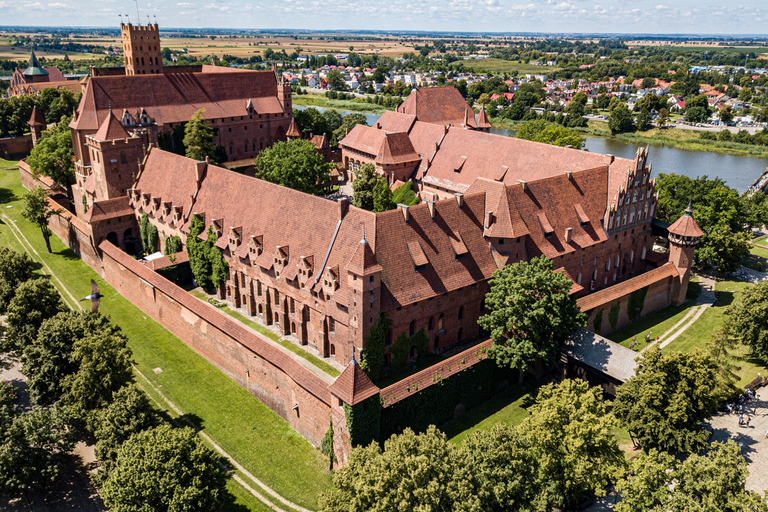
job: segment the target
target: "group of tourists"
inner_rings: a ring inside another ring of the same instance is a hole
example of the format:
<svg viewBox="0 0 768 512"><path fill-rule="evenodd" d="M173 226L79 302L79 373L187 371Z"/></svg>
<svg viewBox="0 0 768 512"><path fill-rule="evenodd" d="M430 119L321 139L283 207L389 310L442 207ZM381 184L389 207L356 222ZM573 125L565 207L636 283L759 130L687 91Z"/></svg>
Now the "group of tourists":
<svg viewBox="0 0 768 512"><path fill-rule="evenodd" d="M745 416L745 406L748 402L757 398L757 396L754 391L747 387L742 394L741 393L734 402L730 402L726 404L726 409L729 414L736 412L738 415L738 423L739 427L749 427L751 418L747 413ZM768 437L768 431L765 436Z"/></svg>

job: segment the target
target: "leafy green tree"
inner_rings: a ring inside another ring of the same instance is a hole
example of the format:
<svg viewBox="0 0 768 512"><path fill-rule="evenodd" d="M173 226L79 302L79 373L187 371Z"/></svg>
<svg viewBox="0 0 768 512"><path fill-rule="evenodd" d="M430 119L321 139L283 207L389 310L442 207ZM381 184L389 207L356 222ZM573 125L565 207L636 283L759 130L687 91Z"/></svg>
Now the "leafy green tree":
<svg viewBox="0 0 768 512"><path fill-rule="evenodd" d="M164 255L173 255L178 253L182 251L183 245L180 237L175 235L166 236L164 240Z"/></svg>
<svg viewBox="0 0 768 512"><path fill-rule="evenodd" d="M523 123L518 130L517 137L522 139L545 143L562 147L569 146L580 149L584 146L585 138L581 136L576 132L558 124L546 121L542 119L537 119Z"/></svg>
<svg viewBox="0 0 768 512"><path fill-rule="evenodd" d="M356 447L351 450L347 466L337 471L333 478L335 490L321 497L321 512L382 512L394 510L454 511L454 494L457 489L454 480L460 469L457 464L456 449L447 441L446 435L431 425L425 434L416 434L410 429L385 441L383 451L378 444L372 443L366 447Z"/></svg>
<svg viewBox="0 0 768 512"><path fill-rule="evenodd" d="M583 117L586 112L586 106L588 99L586 93L580 91L573 96L565 111L566 112L565 125L569 127L583 127L587 125L587 120Z"/></svg>
<svg viewBox="0 0 768 512"><path fill-rule="evenodd" d="M158 249L159 239L158 230L149 220L148 214L144 213L141 218L140 223L140 235L143 246L147 254L154 254Z"/></svg>
<svg viewBox="0 0 768 512"><path fill-rule="evenodd" d="M378 180L375 168L373 164L367 163L361 166L356 173L354 181L352 182L353 194L353 205L357 207L370 211L374 211L374 189Z"/></svg>
<svg viewBox="0 0 768 512"><path fill-rule="evenodd" d="M718 113L718 117L722 123L726 124L726 125L732 121L734 117L734 113L732 107L728 105L721 107Z"/></svg>
<svg viewBox="0 0 768 512"><path fill-rule="evenodd" d="M99 411L94 434L97 440L96 454L108 474L117 457L117 452L121 445L133 435L160 425L160 416L152 406L146 394L133 383L122 387L113 394L112 401L103 409Z"/></svg>
<svg viewBox="0 0 768 512"><path fill-rule="evenodd" d="M327 73L326 78L327 83L332 90L340 91L344 91L348 90L344 77L340 70L334 69Z"/></svg>
<svg viewBox="0 0 768 512"><path fill-rule="evenodd" d="M203 161L208 157L210 162L215 163L216 151L216 147L213 139L214 135L214 131L207 123L204 116L206 109L200 109L194 113L189 122L185 124L184 133L183 144L186 149L186 156L197 161Z"/></svg>
<svg viewBox="0 0 768 512"><path fill-rule="evenodd" d="M46 129L26 160L35 176L41 175L46 176L65 189L67 196L72 199L71 187L75 184L75 170L73 161L74 155L72 137L69 127L71 117L63 116L55 128Z"/></svg>
<svg viewBox="0 0 768 512"><path fill-rule="evenodd" d="M4 348L20 354L26 346L33 342L43 322L61 312L67 309L62 302L59 294L48 279L41 277L36 279L25 281L16 287L16 294L10 302L7 309L5 338L3 342Z"/></svg>
<svg viewBox="0 0 768 512"><path fill-rule="evenodd" d="M305 136L312 134L320 135L329 132L328 119L320 111L313 107L308 107L308 108L294 111L294 118L301 133Z"/></svg>
<svg viewBox="0 0 768 512"><path fill-rule="evenodd" d="M74 446L74 438L69 423L69 416L65 408L58 406L50 407L34 407L29 411L16 415L8 428L0 429L0 491L16 493L42 489L53 482L70 460L70 452Z"/></svg>
<svg viewBox="0 0 768 512"><path fill-rule="evenodd" d="M692 97L686 98L685 119L687 121L695 123L700 123L706 121L711 113L711 110L709 106L707 96L700 94Z"/></svg>
<svg viewBox="0 0 768 512"><path fill-rule="evenodd" d="M476 483L473 489L479 502L483 504L482 510L491 511L532 511L545 510L546 502L542 483L539 479L539 463L527 442L516 428L500 423L494 426L490 431L476 430L465 440L459 451L459 467L471 474Z"/></svg>
<svg viewBox="0 0 768 512"><path fill-rule="evenodd" d="M638 112L636 120L637 122L637 129L641 131L649 130L652 126L652 118L649 110L644 108Z"/></svg>
<svg viewBox="0 0 768 512"><path fill-rule="evenodd" d="M256 177L310 194L320 194L330 178L330 170L334 165L326 162L311 142L303 140L291 140L293 141L277 142L272 146L260 152L255 162Z"/></svg>
<svg viewBox="0 0 768 512"><path fill-rule="evenodd" d="M722 389L718 362L707 352L683 353L675 352L663 353L657 347L644 352L634 376L619 388L614 403L614 413L638 443L647 450L654 448L674 454L696 452L705 445L707 435L698 425L713 412L729 390Z"/></svg>
<svg viewBox="0 0 768 512"><path fill-rule="evenodd" d="M553 361L562 343L580 327L586 324L586 315L579 309L570 293L572 282L564 273L554 273L551 259L541 256L526 262L516 263L495 271L490 281L490 290L484 299L488 313L480 317L478 322L490 335L494 342L488 354L500 365L526 372L530 363L538 360Z"/></svg>
<svg viewBox="0 0 768 512"><path fill-rule="evenodd" d="M741 267L745 257L749 255L752 244L750 233L746 232L732 232L730 226L725 225L714 228L706 237L705 244L698 250L698 256L701 260L709 262L712 265L722 274L726 274L734 271Z"/></svg>
<svg viewBox="0 0 768 512"><path fill-rule="evenodd" d="M48 224L51 217L58 214L58 210L54 210L49 206L48 199L48 191L40 186L24 194L24 208L22 211L22 216L29 221L39 227L43 236L48 252L52 253L50 239L52 232Z"/></svg>
<svg viewBox="0 0 768 512"><path fill-rule="evenodd" d="M635 128L633 116L625 103L619 103L610 111L608 123L609 128L612 134L618 134L633 131Z"/></svg>
<svg viewBox="0 0 768 512"><path fill-rule="evenodd" d="M703 455L692 455L682 462L663 452L652 450L647 454L641 454L630 463L630 472L616 484L622 499L615 506L616 512L632 512L636 511L663 512L668 510L698 512L712 511L735 512L765 512L768 508L764 499L755 493L744 489L748 473L747 466L738 446L732 440L725 443L716 443Z"/></svg>
<svg viewBox="0 0 768 512"><path fill-rule="evenodd" d="M392 199L395 205L402 204L410 206L417 205L420 201L418 197L413 190L413 186L410 180L395 189Z"/></svg>
<svg viewBox="0 0 768 512"><path fill-rule="evenodd" d="M531 415L522 422L518 430L528 443L530 457L538 462L538 478L549 510L575 505L591 494L604 496L606 486L622 474L625 468L625 459L614 434L616 423L615 418L609 414L600 387L591 387L583 380L564 379L561 383L544 385L540 390L535 403L530 409Z"/></svg>
<svg viewBox="0 0 768 512"><path fill-rule="evenodd" d="M370 328L368 335L365 339L364 347L360 354L360 366L367 374L372 379L378 379L384 366L385 361L386 339L391 329L392 323L383 312L379 317Z"/></svg>
<svg viewBox="0 0 768 512"><path fill-rule="evenodd" d="M341 124L339 127L333 130L330 142L334 146L338 144L354 126L359 124L366 126L368 125L365 115L358 113L351 113L343 116Z"/></svg>
<svg viewBox="0 0 768 512"><path fill-rule="evenodd" d="M229 274L229 269L228 264L224 258L221 250L216 245L218 237L213 230L213 226L209 226L207 238L208 252L208 256L211 267L211 283L217 289L222 287L225 283Z"/></svg>
<svg viewBox="0 0 768 512"><path fill-rule="evenodd" d="M23 373L27 376L30 396L34 404L45 406L57 402L64 393L63 380L78 371L78 362L73 356L74 344L80 339L88 335L103 333L115 334L120 332L118 327L101 314L81 311L65 310L42 322L35 339L24 348L21 358Z"/></svg>
<svg viewBox="0 0 768 512"><path fill-rule="evenodd" d="M131 350L127 346L127 338L119 332L88 334L74 343L72 356L77 365L77 371L65 377L62 382L63 394L62 401L71 406L74 413L85 420L87 425L92 429L97 411L111 401L113 393L132 381L131 362Z"/></svg>
<svg viewBox="0 0 768 512"><path fill-rule="evenodd" d="M176 429L166 425L160 426L132 435L118 450L116 460L101 490L101 497L112 512L142 512L150 510L160 512L207 512L219 510L222 506L225 494L226 472L218 466L218 458L190 428Z"/></svg>
<svg viewBox="0 0 768 512"><path fill-rule="evenodd" d="M386 178L381 175L377 180L373 192L373 212L381 212L391 210L397 207L394 201L392 191Z"/></svg>
<svg viewBox="0 0 768 512"><path fill-rule="evenodd" d="M209 247L207 241L202 240L198 237L205 229L203 217L199 214L193 214L187 238L187 250L191 269L198 286L209 290L212 286L211 278L212 270Z"/></svg>
<svg viewBox="0 0 768 512"><path fill-rule="evenodd" d="M32 278L35 264L29 255L25 252L19 252L7 247L0 247L0 314L5 312L9 303L15 294L16 287L20 284Z"/></svg>
<svg viewBox="0 0 768 512"><path fill-rule="evenodd" d="M752 286L747 287L742 294L740 300L732 303L725 311L726 320L723 326L723 333L729 338L749 347L752 354L762 359L768 359L768 281L762 281Z"/></svg>
<svg viewBox="0 0 768 512"><path fill-rule="evenodd" d="M669 119L669 110L666 108L661 108L658 112L658 114L656 120L657 126L662 129Z"/></svg>

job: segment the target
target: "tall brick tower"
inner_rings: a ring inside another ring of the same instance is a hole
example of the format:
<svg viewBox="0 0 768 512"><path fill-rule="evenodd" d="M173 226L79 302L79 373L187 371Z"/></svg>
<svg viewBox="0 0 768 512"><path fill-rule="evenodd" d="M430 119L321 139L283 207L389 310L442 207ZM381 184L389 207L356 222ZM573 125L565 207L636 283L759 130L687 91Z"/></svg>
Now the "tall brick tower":
<svg viewBox="0 0 768 512"><path fill-rule="evenodd" d="M33 148L41 137L43 132L46 128L47 124L43 115L41 111L34 105L31 117L28 123L30 127L31 134L33 146Z"/></svg>
<svg viewBox="0 0 768 512"><path fill-rule="evenodd" d="M158 24L139 25L135 26L130 23L126 24L121 23L121 35L123 44L126 75L151 74L163 74L163 67Z"/></svg>
<svg viewBox="0 0 768 512"><path fill-rule="evenodd" d="M380 294L382 266L378 262L373 251L365 237L365 233L363 228L362 238L352 258L346 266L348 285L352 293L350 302L350 327L354 334L353 339L359 343L366 337L371 326L377 320L380 309ZM356 347L362 350L363 346Z"/></svg>
<svg viewBox="0 0 768 512"><path fill-rule="evenodd" d="M694 254L695 249L704 233L697 224L692 215L692 205L690 200L688 206L680 218L668 228L670 246L669 255L669 260L675 267L679 274L679 289L673 288L671 300L674 305L679 305L685 302Z"/></svg>

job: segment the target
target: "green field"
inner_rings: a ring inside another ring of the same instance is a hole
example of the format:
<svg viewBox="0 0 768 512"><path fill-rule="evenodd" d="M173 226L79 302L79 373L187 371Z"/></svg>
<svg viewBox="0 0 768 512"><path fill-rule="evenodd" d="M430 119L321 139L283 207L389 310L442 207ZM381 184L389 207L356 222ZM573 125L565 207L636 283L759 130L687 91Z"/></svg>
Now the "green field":
<svg viewBox="0 0 768 512"><path fill-rule="evenodd" d="M516 72L521 75L530 74L549 74L559 70L562 68L549 66L540 66L532 65L518 61L509 61L501 59L489 58L488 59L472 60L465 60L461 61L465 69L480 73L495 74Z"/></svg>
<svg viewBox="0 0 768 512"><path fill-rule="evenodd" d="M115 291L55 237L51 240L54 254L47 254L40 231L21 217L21 197L24 192L14 163L0 160L0 212L3 221L0 225L0 243L21 250L27 248L15 236L8 222L14 222L34 249L32 257L47 264L42 271L56 275L54 283L61 291L69 290L75 298L89 293L89 278L98 281L104 296L100 310L120 326L128 337L136 370L149 380L151 387L139 376L136 381L159 402L164 403L157 390L184 412L185 417L197 425L247 470L288 500L308 508L317 508L318 494L330 488L331 482L326 459L283 420L254 397ZM265 507L232 480L229 485L236 497L230 510L244 511L238 503L247 505L247 510L263 511ZM61 293L70 304L75 303L66 293Z"/></svg>

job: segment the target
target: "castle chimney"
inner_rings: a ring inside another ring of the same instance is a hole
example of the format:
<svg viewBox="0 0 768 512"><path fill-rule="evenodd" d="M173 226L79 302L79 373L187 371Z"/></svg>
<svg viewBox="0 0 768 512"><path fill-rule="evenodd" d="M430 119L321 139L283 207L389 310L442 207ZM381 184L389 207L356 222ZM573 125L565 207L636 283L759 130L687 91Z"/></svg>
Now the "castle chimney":
<svg viewBox="0 0 768 512"><path fill-rule="evenodd" d="M572 180L573 178L572 176L573 172L571 171L564 171L564 172L569 180Z"/></svg>
<svg viewBox="0 0 768 512"><path fill-rule="evenodd" d="M572 240L572 231L573 231L571 227L569 227L565 229L565 241L566 243L570 243Z"/></svg>
<svg viewBox="0 0 768 512"><path fill-rule="evenodd" d="M347 198L344 197L337 200L339 216L339 220L343 220L343 219L347 213L349 208L349 202Z"/></svg>
<svg viewBox="0 0 768 512"><path fill-rule="evenodd" d="M527 191L527 181L523 180L517 180L517 182L521 184L522 188L523 191Z"/></svg>
<svg viewBox="0 0 768 512"><path fill-rule="evenodd" d="M398 208L400 208L404 218L405 222L408 223L410 219L410 217L409 206L404 204L397 204Z"/></svg>
<svg viewBox="0 0 768 512"><path fill-rule="evenodd" d="M433 198L433 200L430 200L426 201L429 209L431 219L434 221L435 217L436 209L436 202Z"/></svg>
<svg viewBox="0 0 768 512"><path fill-rule="evenodd" d="M603 160L605 165L610 165L614 162L615 158L614 155L609 154L605 154Z"/></svg>
<svg viewBox="0 0 768 512"><path fill-rule="evenodd" d="M205 161L199 161L195 163L196 167L195 171L196 183L200 184L203 178L204 173L208 164L207 156Z"/></svg>
<svg viewBox="0 0 768 512"><path fill-rule="evenodd" d="M455 193L454 194L455 197L459 208L462 208L464 203L464 194L462 193L457 193L459 192Z"/></svg>

